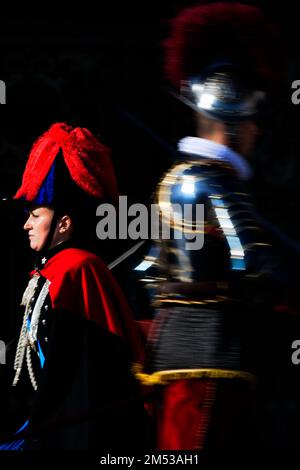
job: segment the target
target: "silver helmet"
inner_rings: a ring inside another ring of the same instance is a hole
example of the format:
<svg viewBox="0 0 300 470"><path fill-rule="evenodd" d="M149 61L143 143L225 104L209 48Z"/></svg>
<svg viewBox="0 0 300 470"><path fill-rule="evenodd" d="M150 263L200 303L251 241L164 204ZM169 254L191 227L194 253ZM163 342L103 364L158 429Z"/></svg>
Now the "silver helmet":
<svg viewBox="0 0 300 470"><path fill-rule="evenodd" d="M176 96L186 104L196 111L216 119L226 122L236 122L250 118L258 113L266 96L265 92L256 89L244 78L243 74L239 72L238 68L230 66L218 66L214 70L210 70L206 73L181 82L180 93Z"/></svg>

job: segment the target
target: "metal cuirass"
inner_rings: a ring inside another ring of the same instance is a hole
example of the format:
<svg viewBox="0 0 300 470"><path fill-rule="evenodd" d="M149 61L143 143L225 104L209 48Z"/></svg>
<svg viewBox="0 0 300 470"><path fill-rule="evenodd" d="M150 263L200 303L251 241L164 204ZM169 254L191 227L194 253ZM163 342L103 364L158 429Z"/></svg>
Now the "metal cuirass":
<svg viewBox="0 0 300 470"><path fill-rule="evenodd" d="M149 253L141 264L136 268L155 308L155 315L149 340L146 371L150 373L189 370L215 374L246 373L255 374L259 360L259 319L261 310L265 309L267 278L272 269L271 245L267 243L264 232L255 219L250 196L232 168L223 162L185 155L184 159L175 164L162 179L156 191L155 200L160 212L161 230L163 235L164 224L170 224L170 235L168 239L162 237L153 244ZM192 243L188 244L185 233L197 235L200 241L198 249L193 249ZM196 205L202 205L202 220L197 219ZM190 209L187 217L184 207L187 203Z"/></svg>

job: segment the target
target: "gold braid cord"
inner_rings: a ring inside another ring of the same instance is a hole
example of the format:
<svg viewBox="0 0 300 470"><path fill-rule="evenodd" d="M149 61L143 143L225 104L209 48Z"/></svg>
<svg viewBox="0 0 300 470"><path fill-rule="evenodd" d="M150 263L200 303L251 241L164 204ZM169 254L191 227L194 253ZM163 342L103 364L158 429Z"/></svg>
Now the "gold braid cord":
<svg viewBox="0 0 300 470"><path fill-rule="evenodd" d="M132 369L135 376L143 385L153 386L156 385L165 385L174 380L189 379L199 378L212 379L242 379L255 384L257 381L256 375L244 371L221 369L206 368L192 369L184 369L160 371L149 374L144 373L141 364L134 364Z"/></svg>

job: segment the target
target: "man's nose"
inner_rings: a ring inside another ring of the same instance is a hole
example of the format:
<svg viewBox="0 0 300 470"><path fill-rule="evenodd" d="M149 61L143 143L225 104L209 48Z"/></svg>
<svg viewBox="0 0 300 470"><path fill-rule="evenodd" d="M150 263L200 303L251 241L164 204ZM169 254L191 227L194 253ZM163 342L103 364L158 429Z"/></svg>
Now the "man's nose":
<svg viewBox="0 0 300 470"><path fill-rule="evenodd" d="M30 218L29 216L25 223L23 227L24 230L28 230L30 229L32 224L31 223Z"/></svg>

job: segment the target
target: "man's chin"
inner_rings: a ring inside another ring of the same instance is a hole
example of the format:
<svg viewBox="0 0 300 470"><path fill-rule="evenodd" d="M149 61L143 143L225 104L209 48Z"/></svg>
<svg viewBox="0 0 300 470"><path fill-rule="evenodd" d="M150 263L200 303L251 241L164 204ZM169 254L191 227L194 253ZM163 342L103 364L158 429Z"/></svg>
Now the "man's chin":
<svg viewBox="0 0 300 470"><path fill-rule="evenodd" d="M35 251L37 252L40 251L39 249L34 242L30 242L30 248Z"/></svg>

